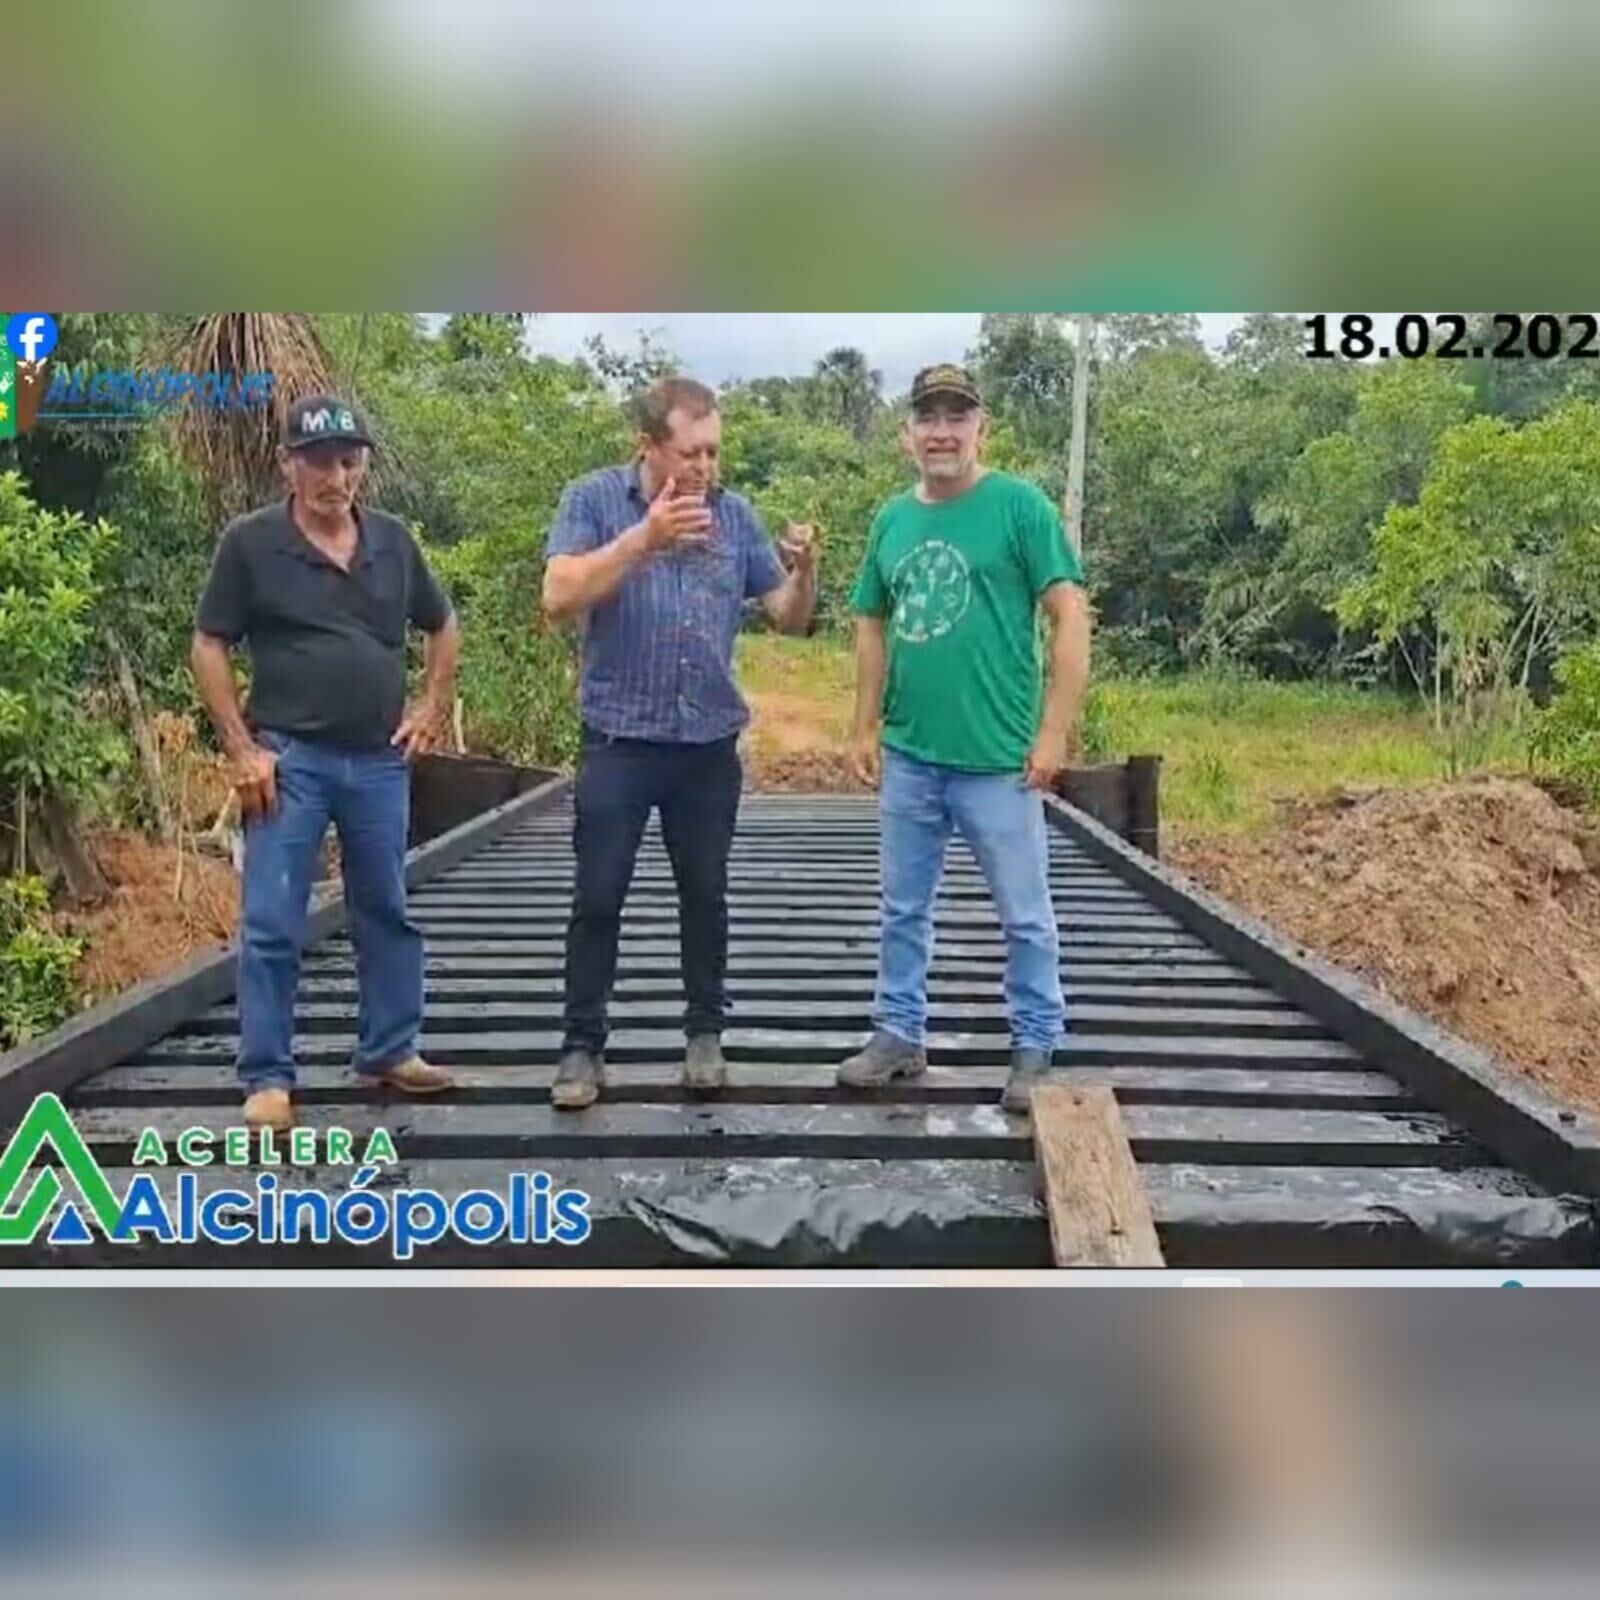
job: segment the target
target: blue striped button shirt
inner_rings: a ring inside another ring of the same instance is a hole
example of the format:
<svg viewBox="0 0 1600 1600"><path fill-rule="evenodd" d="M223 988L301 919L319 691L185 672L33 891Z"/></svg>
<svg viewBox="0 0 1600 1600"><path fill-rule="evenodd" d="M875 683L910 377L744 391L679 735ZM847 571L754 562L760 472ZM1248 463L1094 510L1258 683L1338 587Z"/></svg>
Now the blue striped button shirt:
<svg viewBox="0 0 1600 1600"><path fill-rule="evenodd" d="M586 724L611 737L698 744L732 736L746 725L750 714L732 676L733 648L745 600L768 593L784 581L784 570L754 509L742 495L718 488L707 497L713 520L709 548L652 555L631 572L611 599L589 610L582 627L581 711ZM647 515L637 464L600 470L568 485L547 540L547 554L584 555L604 546Z"/></svg>

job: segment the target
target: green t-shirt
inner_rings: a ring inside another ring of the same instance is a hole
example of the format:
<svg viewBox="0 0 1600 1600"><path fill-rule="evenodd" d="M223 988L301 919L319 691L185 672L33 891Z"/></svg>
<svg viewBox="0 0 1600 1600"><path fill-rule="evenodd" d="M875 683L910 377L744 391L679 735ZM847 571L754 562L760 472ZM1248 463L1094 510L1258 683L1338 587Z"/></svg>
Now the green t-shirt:
<svg viewBox="0 0 1600 1600"><path fill-rule="evenodd" d="M856 613L884 617L887 653L882 743L918 760L973 771L1020 771L1038 730L1042 678L1036 605L1043 591L1059 581L1082 583L1082 571L1053 505L1035 486L1010 474L990 470L966 493L952 500L927 505L911 489L886 502L875 517L850 603Z"/></svg>

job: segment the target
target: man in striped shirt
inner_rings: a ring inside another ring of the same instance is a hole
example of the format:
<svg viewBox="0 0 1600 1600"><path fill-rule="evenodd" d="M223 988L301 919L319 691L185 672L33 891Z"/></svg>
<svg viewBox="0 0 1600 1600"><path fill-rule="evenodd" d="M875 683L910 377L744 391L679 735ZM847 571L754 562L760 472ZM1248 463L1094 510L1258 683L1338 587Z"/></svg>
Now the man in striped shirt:
<svg viewBox="0 0 1600 1600"><path fill-rule="evenodd" d="M548 538L543 600L549 618L578 620L581 629L583 742L575 788L576 881L566 952L564 1045L551 1093L556 1106L575 1110L593 1103L603 1088L607 1014L615 973L621 916L644 826L656 807L678 891L687 1045L683 1081L697 1094L715 1093L727 1080L720 1039L725 1013L727 863L743 780L736 739L750 717L732 674L733 647L746 600L757 597L776 628L805 633L815 604L815 545L812 527L791 525L786 532L787 574L749 501L718 486L721 424L713 391L692 379L671 376L654 384L638 401L639 444L634 462L591 474L567 487Z"/></svg>

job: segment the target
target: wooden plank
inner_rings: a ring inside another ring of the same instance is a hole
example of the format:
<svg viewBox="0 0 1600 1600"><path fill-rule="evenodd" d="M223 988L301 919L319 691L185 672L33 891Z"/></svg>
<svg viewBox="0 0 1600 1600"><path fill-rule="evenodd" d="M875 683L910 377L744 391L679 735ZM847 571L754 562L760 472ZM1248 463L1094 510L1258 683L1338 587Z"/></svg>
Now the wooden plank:
<svg viewBox="0 0 1600 1600"><path fill-rule="evenodd" d="M1056 1064L1169 1064L1190 1060L1216 1065L1267 1064L1315 1070L1323 1066L1346 1070L1364 1064L1358 1052L1338 1040L1117 1035L1097 1037L1069 1035L1056 1047ZM560 1029L448 1033L425 1030L421 1047L430 1058L446 1065L527 1064L557 1060L563 1043ZM862 1044L862 1031L784 1030L733 1027L723 1033L723 1048L729 1061L838 1062ZM1009 1043L1003 1036L948 1032L929 1035L926 1048L930 1062L943 1065L999 1065L1009 1061ZM207 1063L232 1060L238 1050L236 1037L179 1033L150 1044L143 1054L147 1061ZM670 1059L683 1048L681 1028L617 1030L607 1042L607 1058L618 1062ZM354 1033L308 1035L296 1043L299 1061L349 1061L355 1045Z"/></svg>
<svg viewBox="0 0 1600 1600"><path fill-rule="evenodd" d="M569 907L565 900L544 906L517 898L498 902L456 900L445 906L413 905L412 916L425 929L461 928L470 932L480 928L513 931L526 928L565 927ZM781 934L785 930L808 926L819 931L860 930L877 937L880 925L876 906L842 907L811 905L784 910L776 905L753 909L729 903L728 916L731 937ZM1083 910L1072 918L1072 931L1125 930L1129 936L1180 934L1184 931L1169 917L1161 913ZM965 909L941 908L936 917L936 926L960 937L980 937L1004 944L1005 936L991 907ZM624 927L644 929L663 924L677 928L680 913L675 903L628 903L623 916Z"/></svg>
<svg viewBox="0 0 1600 1600"><path fill-rule="evenodd" d="M1151 957L1113 961L1074 960L1066 969L1068 978L1162 993L1168 986L1251 987L1248 975L1214 957L1183 952L1167 963ZM757 954L731 949L727 969L731 980L793 980L802 975L847 976L873 983L877 972L876 952L843 956L832 946L812 954L804 951ZM565 967L564 950L542 956L437 954L430 945L423 959L428 980L561 979ZM1001 980L1002 961L948 957L937 950L930 966L930 982L978 981L987 985ZM681 963L676 951L641 955L636 948L618 963L620 983L657 975L681 983ZM301 967L305 979L332 978L352 982L355 969L351 952L321 948L307 953ZM1261 988L1263 1002L1287 1003L1269 989Z"/></svg>
<svg viewBox="0 0 1600 1600"><path fill-rule="evenodd" d="M436 915L514 907L522 913L566 918L572 904L571 889L501 885L486 887L449 881L434 892L413 894L411 907ZM729 911L754 916L758 913L789 915L816 912L874 917L879 914L881 902L878 891L822 886L782 893L741 893L735 885L728 895ZM1135 894L1101 891L1056 891L1053 906L1059 918L1135 914L1151 917L1159 915ZM967 894L941 895L934 900L934 916L993 922L995 905L986 890ZM676 915L680 904L675 890L633 889L627 897L626 910Z"/></svg>
<svg viewBox="0 0 1600 1600"><path fill-rule="evenodd" d="M1069 1025L1079 1035L1143 1033L1206 1036L1300 1038L1328 1036L1320 1024L1296 1011L1083 1003L1069 1008ZM872 1026L870 996L851 997L815 992L804 998L730 1000L729 1019L741 1027L782 1028L796 1025L867 1032ZM564 1014L560 997L549 997L542 1005L525 999L432 999L425 1009L426 1027L440 1032L560 1028ZM995 998L970 1002L931 999L926 1020L931 1031L1010 1033L1009 1008ZM654 998L615 998L608 1011L613 1027L670 1028L680 1024L685 1010L681 993ZM296 1033L352 1032L356 1025L356 1002L302 999L295 1010ZM237 1005L226 1002L186 1024L189 1033L234 1033L239 1021Z"/></svg>
<svg viewBox="0 0 1600 1600"><path fill-rule="evenodd" d="M1032 1121L1036 1157L1042 1173L1054 1261L1058 1267L1116 1267L1159 1268L1164 1264L1150 1211L1113 1091L1106 1087L1073 1087L1045 1084L1033 1090Z"/></svg>
<svg viewBox="0 0 1600 1600"><path fill-rule="evenodd" d="M498 949L565 952L564 930L554 921L543 928L536 924L503 927L494 924L428 923L423 926L430 948L457 953L493 953ZM1097 959L1176 959L1178 952L1191 951L1213 958L1202 939L1181 931L1132 932L1062 928L1060 943L1065 952L1078 948L1094 951ZM822 954L853 948L876 951L880 944L877 928L865 922L849 929L775 923L768 926L738 928L738 939L753 951L773 946ZM936 935L936 953L1003 957L1006 947L1002 934L975 927ZM676 924L634 924L624 920L620 949L659 953L678 949ZM329 949L350 949L349 937L340 933L326 942Z"/></svg>
<svg viewBox="0 0 1600 1600"><path fill-rule="evenodd" d="M1294 1014L1294 1008L1267 988L1245 984L1178 982L1159 986L1110 980L1062 983L1066 1001L1153 1008L1170 1004ZM747 999L782 1000L811 996L831 1004L843 999L874 997L877 988L873 974L853 972L818 974L809 970L803 975L776 976L740 975L728 979L727 992L734 1004ZM494 977L430 974L426 978L426 1004L476 997L489 1001L562 1000L565 982L559 970L541 970ZM930 999L979 1002L993 999L1000 974L989 970L967 978L929 978L925 984ZM617 1001L640 1000L662 995L683 998L682 977L665 971L656 976L637 969L621 975L613 993ZM356 1000L359 988L353 968L303 976L298 990L302 1001Z"/></svg>
<svg viewBox="0 0 1600 1600"><path fill-rule="evenodd" d="M1004 1112L996 1100L981 1104L662 1102L602 1102L578 1114L557 1110L546 1101L484 1105L439 1098L426 1101L369 1100L347 1105L310 1104L302 1109L304 1125L345 1127L360 1137L381 1126L391 1133L401 1161L471 1157L516 1162L603 1157L745 1159L762 1157L907 1159L1028 1158L1034 1137L1024 1119ZM1126 1109L1125 1125L1135 1155L1141 1162L1195 1162L1443 1167L1482 1164L1482 1152L1435 1115L1139 1104ZM86 1142L113 1162L131 1161L138 1130L150 1125L170 1139L194 1123L195 1107L115 1107L77 1109L73 1117ZM201 1124L223 1127L236 1119L231 1106Z"/></svg>
<svg viewBox="0 0 1600 1600"><path fill-rule="evenodd" d="M1123 1104L1246 1105L1258 1108L1376 1110L1421 1109L1394 1080L1372 1070L1295 1070L1276 1067L1231 1067L1181 1063L1157 1066L1088 1064L1059 1070L1059 1082L1111 1085ZM128 1064L111 1068L72 1092L71 1105L232 1105L240 1099L239 1083L231 1062L206 1065ZM817 1063L743 1062L735 1067L719 1101L778 1104L861 1103L862 1091L837 1087L833 1066ZM992 1104L998 1100L1010 1069L997 1066L933 1067L915 1080L901 1080L875 1098L878 1104ZM546 1097L554 1075L553 1062L458 1068L451 1102L489 1104L532 1103ZM681 1084L682 1061L620 1062L608 1066L607 1102L678 1102L692 1098ZM308 1062L298 1069L297 1097L305 1103L344 1104L373 1101L377 1096L344 1065Z"/></svg>
<svg viewBox="0 0 1600 1600"><path fill-rule="evenodd" d="M509 866L466 860L445 877L442 886L465 885L480 888L550 892L571 889L575 866L569 848L553 852L541 865ZM836 869L808 862L804 878L784 881L767 872L742 870L730 861L729 884L735 890L750 893L782 893L791 888L801 892L849 891L861 894L876 894L882 888L876 863L866 870ZM1136 892L1106 869L1083 872L1056 871L1050 875L1051 887L1059 894L1107 894L1140 899ZM986 878L976 869L947 868L939 883L938 894L987 898L991 890ZM676 879L670 867L638 862L629 888L663 894L676 894Z"/></svg>
<svg viewBox="0 0 1600 1600"><path fill-rule="evenodd" d="M457 883L570 889L574 865L570 846L556 845L543 858L531 858L524 864L486 862L475 856L451 872L449 882ZM878 864L874 861L841 866L809 861L802 885L863 890L879 887ZM1104 868L1079 869L1055 866L1050 874L1051 886L1059 892L1132 892L1115 874ZM988 882L978 868L949 864L941 877L939 892L956 892L974 895L989 893ZM673 891L677 884L669 864L657 864L640 859L630 884ZM772 872L729 861L729 882L736 886L759 889L779 881Z"/></svg>

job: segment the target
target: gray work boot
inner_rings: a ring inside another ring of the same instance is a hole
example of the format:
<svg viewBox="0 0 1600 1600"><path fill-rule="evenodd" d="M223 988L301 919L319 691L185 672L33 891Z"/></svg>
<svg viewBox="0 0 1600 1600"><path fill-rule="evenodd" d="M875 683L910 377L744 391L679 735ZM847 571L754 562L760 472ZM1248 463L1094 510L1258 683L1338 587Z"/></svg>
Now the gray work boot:
<svg viewBox="0 0 1600 1600"><path fill-rule="evenodd" d="M1027 1114L1031 1108L1031 1096L1034 1088L1048 1081L1054 1052L1035 1048L1015 1048L1011 1056L1011 1071L1002 1095L1001 1104L1005 1111Z"/></svg>
<svg viewBox="0 0 1600 1600"><path fill-rule="evenodd" d="M558 1063L551 1090L551 1104L560 1109L573 1110L586 1108L597 1100L604 1086L604 1063L601 1055L584 1047L575 1047L565 1052Z"/></svg>
<svg viewBox="0 0 1600 1600"><path fill-rule="evenodd" d="M924 1048L883 1029L877 1029L863 1050L843 1060L839 1067L836 1080L839 1086L860 1088L881 1087L898 1078L910 1078L925 1072L927 1064Z"/></svg>
<svg viewBox="0 0 1600 1600"><path fill-rule="evenodd" d="M727 1067L718 1036L714 1034L701 1034L688 1038L682 1078L684 1085L692 1094L701 1096L714 1094L723 1089L727 1080Z"/></svg>

